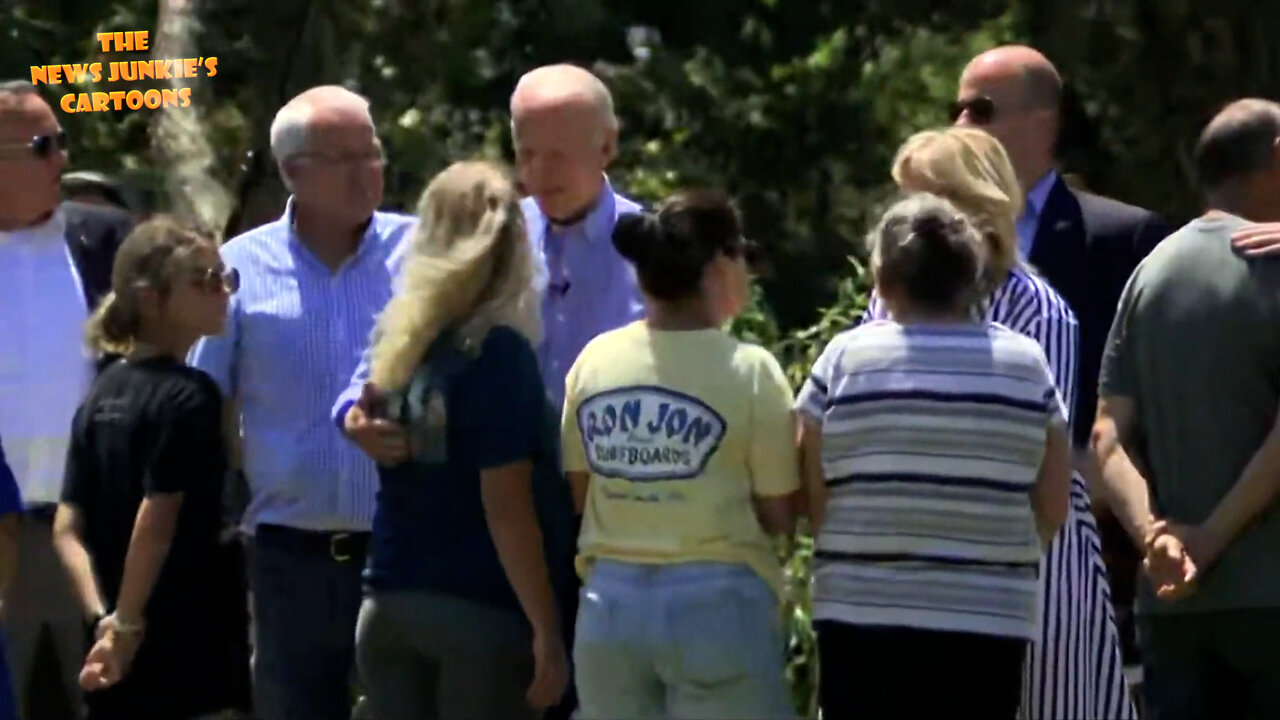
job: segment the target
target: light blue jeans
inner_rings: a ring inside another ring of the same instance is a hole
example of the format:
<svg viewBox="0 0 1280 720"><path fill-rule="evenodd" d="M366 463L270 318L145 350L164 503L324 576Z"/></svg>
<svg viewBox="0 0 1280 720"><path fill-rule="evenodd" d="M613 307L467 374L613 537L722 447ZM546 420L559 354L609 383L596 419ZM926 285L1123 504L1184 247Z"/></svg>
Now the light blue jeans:
<svg viewBox="0 0 1280 720"><path fill-rule="evenodd" d="M614 718L722 719L727 718L771 719L793 717L784 680L784 645L778 599L768 584L746 565L715 563L691 563L672 565L645 565L598 560L581 594L573 655L582 720Z"/></svg>

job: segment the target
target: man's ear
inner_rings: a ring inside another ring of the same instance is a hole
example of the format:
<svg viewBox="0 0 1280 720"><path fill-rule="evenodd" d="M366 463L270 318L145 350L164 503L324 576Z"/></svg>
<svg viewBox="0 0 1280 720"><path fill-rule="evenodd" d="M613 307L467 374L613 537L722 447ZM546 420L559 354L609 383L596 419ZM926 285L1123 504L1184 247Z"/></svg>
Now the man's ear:
<svg viewBox="0 0 1280 720"><path fill-rule="evenodd" d="M618 153L618 139L619 135L617 127L611 127L606 129L603 140L602 151L604 162L606 166L616 158Z"/></svg>

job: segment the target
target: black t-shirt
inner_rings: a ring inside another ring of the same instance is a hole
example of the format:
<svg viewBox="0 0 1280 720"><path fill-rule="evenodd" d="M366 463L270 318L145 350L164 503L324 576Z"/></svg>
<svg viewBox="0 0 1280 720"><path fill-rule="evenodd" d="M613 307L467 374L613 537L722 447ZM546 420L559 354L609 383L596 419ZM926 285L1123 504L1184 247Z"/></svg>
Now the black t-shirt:
<svg viewBox="0 0 1280 720"><path fill-rule="evenodd" d="M157 357L133 362L119 361L100 374L74 418L62 500L79 508L84 518L84 540L105 599L114 607L138 510L145 496L182 492L183 500L173 542L147 606L148 621L183 615L187 617L221 593L226 553L221 550L219 535L222 525L222 491L227 468L226 448L222 431L222 397L211 377L174 359Z"/></svg>

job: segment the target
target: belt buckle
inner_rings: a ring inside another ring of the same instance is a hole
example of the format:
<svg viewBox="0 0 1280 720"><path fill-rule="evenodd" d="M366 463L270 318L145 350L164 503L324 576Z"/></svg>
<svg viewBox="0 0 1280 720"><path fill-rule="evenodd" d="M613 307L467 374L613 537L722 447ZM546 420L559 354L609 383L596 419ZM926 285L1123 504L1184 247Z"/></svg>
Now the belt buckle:
<svg viewBox="0 0 1280 720"><path fill-rule="evenodd" d="M351 536L350 533L338 533L331 536L330 541L330 554L332 559L338 562L345 562L351 560L351 555L339 549L344 541L349 540Z"/></svg>

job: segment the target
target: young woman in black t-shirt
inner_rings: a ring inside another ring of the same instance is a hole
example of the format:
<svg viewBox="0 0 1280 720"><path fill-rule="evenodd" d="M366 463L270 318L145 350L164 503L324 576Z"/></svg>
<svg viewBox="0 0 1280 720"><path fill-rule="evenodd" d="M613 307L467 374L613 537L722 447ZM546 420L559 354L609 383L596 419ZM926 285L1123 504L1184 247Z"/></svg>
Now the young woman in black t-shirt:
<svg viewBox="0 0 1280 720"><path fill-rule="evenodd" d="M139 225L120 247L113 269L112 292L88 324L88 342L95 351L123 356L98 377L74 419L62 501L55 520L55 541L88 616L97 618L95 640L80 676L91 718L144 718L182 720L228 709L247 709L248 665L245 589L235 546L221 543L223 482L227 469L220 391L210 377L183 362L189 348L199 337L223 331L229 294L238 286L238 274L222 265L215 244L165 218Z"/></svg>

